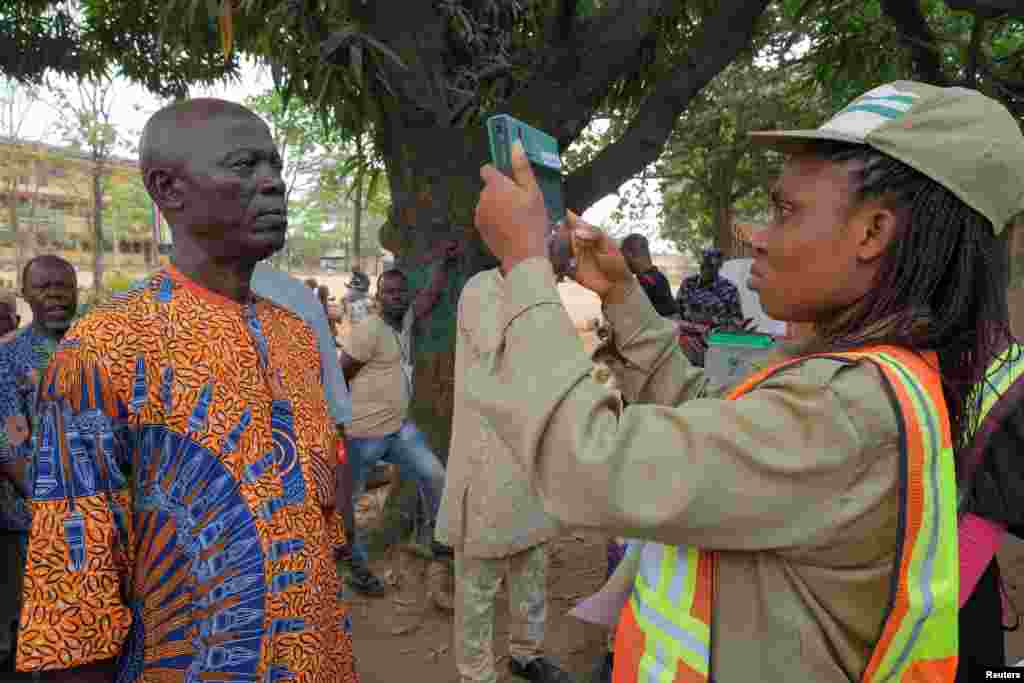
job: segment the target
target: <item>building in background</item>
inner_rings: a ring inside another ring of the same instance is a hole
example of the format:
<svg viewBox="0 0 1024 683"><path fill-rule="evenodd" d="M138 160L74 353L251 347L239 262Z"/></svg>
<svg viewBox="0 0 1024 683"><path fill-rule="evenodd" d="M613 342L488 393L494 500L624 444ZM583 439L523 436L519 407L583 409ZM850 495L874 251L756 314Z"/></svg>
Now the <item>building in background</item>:
<svg viewBox="0 0 1024 683"><path fill-rule="evenodd" d="M147 272L161 262L148 199L130 184L141 185L137 161L113 157L105 162L107 180L104 190L104 239L101 245L94 245L92 163L88 156L71 148L0 137L0 289L14 288L15 252L13 210L22 239L21 264L38 253L53 253L65 258L81 270L91 272L94 248L104 249L104 266L107 271Z"/></svg>

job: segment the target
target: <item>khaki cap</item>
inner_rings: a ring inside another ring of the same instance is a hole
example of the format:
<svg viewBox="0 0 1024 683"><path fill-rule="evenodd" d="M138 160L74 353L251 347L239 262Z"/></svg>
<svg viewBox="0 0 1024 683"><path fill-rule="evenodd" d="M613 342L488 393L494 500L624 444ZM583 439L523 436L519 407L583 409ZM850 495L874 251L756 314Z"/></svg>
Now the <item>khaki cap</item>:
<svg viewBox="0 0 1024 683"><path fill-rule="evenodd" d="M989 219L997 235L1024 207L1024 138L1019 124L1003 105L977 91L959 87L943 88L911 81L897 81L876 88L860 96L816 130L768 131L751 133L752 139L784 152L797 152L812 140L826 140L870 146L904 163L946 187L965 203Z"/></svg>

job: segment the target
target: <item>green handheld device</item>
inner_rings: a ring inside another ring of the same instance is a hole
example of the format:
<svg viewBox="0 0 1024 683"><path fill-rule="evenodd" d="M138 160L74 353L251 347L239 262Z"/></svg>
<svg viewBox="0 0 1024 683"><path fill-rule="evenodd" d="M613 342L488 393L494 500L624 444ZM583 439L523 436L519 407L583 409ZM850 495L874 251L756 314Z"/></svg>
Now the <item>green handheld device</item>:
<svg viewBox="0 0 1024 683"><path fill-rule="evenodd" d="M556 276L560 279L571 275L575 265L569 240L560 238L558 232L566 216L562 187L561 164L557 140L548 134L507 115L495 115L486 120L492 161L498 169L511 177L511 153L513 142L520 141L529 160L544 198L551 225L548 237L549 257L553 265Z"/></svg>

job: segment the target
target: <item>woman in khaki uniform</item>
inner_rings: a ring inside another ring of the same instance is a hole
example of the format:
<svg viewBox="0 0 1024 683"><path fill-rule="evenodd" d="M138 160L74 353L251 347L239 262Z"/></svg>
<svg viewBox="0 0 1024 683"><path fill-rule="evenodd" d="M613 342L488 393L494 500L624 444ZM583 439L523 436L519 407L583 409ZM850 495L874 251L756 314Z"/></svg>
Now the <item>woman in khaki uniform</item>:
<svg viewBox="0 0 1024 683"><path fill-rule="evenodd" d="M504 335L489 372L473 378L469 397L524 467L547 512L563 523L646 540L634 589L616 643L614 680L814 681L828 683L877 678L879 661L894 658L896 668L947 681L956 665L956 483L953 464L972 434L972 392L995 356L1011 342L1005 300L1005 254L996 236L1024 203L1024 136L1006 108L975 91L898 81L864 94L818 130L768 134L761 139L790 154L772 196L776 217L755 235L751 285L773 319L813 323L816 333L807 347L790 349L794 362L729 400L703 398L704 376L679 351L672 326L656 315L611 239L573 217L569 219L578 265L576 280L599 295L623 361L613 365L622 395L590 380L591 365L558 298L544 240L547 220L543 199L521 150L514 157L514 181L487 166L475 222L506 273L502 312ZM930 506L927 538L915 536L923 527L904 523L925 498ZM905 380L879 361L879 347L910 371ZM928 465L942 480L915 476L926 436ZM908 387L926 390L917 414L908 411ZM924 579L923 585L905 610L909 579ZM920 618L927 642L903 620L908 613ZM925 564L902 560L925 553ZM695 574L679 575L684 562ZM640 598L648 611L633 609Z"/></svg>

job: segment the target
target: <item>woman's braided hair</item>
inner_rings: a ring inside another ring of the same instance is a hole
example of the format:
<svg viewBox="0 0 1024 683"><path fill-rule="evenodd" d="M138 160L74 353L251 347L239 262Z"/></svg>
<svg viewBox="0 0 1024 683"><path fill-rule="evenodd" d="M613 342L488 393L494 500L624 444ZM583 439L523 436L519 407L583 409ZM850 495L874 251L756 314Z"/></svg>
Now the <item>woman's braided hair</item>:
<svg viewBox="0 0 1024 683"><path fill-rule="evenodd" d="M872 344L893 344L919 352L931 350L937 353L958 464L972 437L979 410L973 393L985 380L994 358L1015 341L1010 327L1007 301L1008 269L1008 244L996 235L991 222L942 185L898 160L867 146L839 143L820 143L814 152L832 162L854 162L851 170L856 202L881 198L900 217L900 230L889 246L875 280L871 297L865 297L851 313L830 329L819 330L822 345L836 351Z"/></svg>

